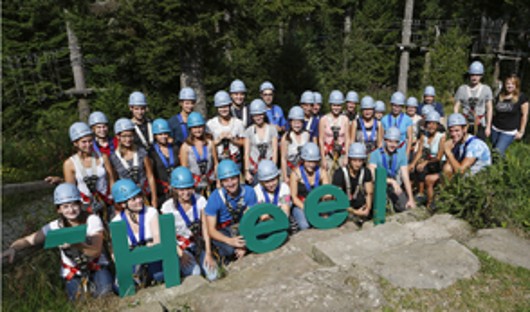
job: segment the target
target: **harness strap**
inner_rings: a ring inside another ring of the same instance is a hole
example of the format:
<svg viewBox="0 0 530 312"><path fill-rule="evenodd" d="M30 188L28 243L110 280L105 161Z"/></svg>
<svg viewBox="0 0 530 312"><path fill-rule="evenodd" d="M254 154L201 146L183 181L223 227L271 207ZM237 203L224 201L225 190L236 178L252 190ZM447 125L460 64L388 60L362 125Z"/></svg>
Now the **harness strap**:
<svg viewBox="0 0 530 312"><path fill-rule="evenodd" d="M150 145L152 145L154 141L154 137L152 131L152 126L151 122L147 121L147 131L148 139L146 139L143 133L140 128L137 124L133 122L135 129L135 131L140 140L145 148L148 149Z"/></svg>
<svg viewBox="0 0 530 312"><path fill-rule="evenodd" d="M65 270L69 271L68 272L65 278L68 281L72 280L78 273L81 273L81 269L77 266L71 266L67 264L64 262L62 262L62 266ZM97 271L101 269L101 267L98 263L99 259L99 257L98 257L89 262L88 262L87 266L90 271Z"/></svg>

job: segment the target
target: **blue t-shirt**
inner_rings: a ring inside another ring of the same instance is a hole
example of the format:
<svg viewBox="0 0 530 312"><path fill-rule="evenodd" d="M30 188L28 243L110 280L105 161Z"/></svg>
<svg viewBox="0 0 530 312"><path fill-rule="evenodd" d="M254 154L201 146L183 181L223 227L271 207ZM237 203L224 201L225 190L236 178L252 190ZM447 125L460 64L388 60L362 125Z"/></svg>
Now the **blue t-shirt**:
<svg viewBox="0 0 530 312"><path fill-rule="evenodd" d="M287 121L284 116L283 111L280 106L276 105L272 105L272 108L267 108L266 114L269 122L271 124L286 128L287 126Z"/></svg>
<svg viewBox="0 0 530 312"><path fill-rule="evenodd" d="M401 138L401 142L406 141L407 131L409 127L413 125L413 121L412 120L409 116L402 112L397 118L396 118L390 114L385 115L381 120L382 123L385 131L394 126L398 128L400 130Z"/></svg>
<svg viewBox="0 0 530 312"><path fill-rule="evenodd" d="M369 163L386 169L387 171L388 177L395 178L399 173L401 167L408 165L405 149L397 149L396 152L391 155L383 148L379 148L370 153Z"/></svg>
<svg viewBox="0 0 530 312"><path fill-rule="evenodd" d="M431 104L420 103L418 108L417 110L417 114L421 115L421 113L423 106L428 105L432 105L436 111L440 114L441 117L444 117L444 111L443 106L441 103L437 102L434 102Z"/></svg>
<svg viewBox="0 0 530 312"><path fill-rule="evenodd" d="M470 168L470 174L473 175L477 173L484 168L492 164L491 153L487 144L483 141L471 135L467 138L466 142L471 140L465 150L464 158L476 158L476 160ZM459 153L461 156L464 151L465 144L461 144L459 147ZM458 158L458 154L454 156Z"/></svg>
<svg viewBox="0 0 530 312"><path fill-rule="evenodd" d="M241 197L244 205L243 211L253 206L257 203L257 199L256 194L253 188L247 185L243 184L241 186L241 192L234 198L228 195L224 188L217 189L213 191L209 198L206 206L204 210L206 215L211 216L216 216L218 224L221 224L229 220L232 220L232 217L229 211L225 202L221 197L220 192L223 192L224 198L231 206L236 211Z"/></svg>

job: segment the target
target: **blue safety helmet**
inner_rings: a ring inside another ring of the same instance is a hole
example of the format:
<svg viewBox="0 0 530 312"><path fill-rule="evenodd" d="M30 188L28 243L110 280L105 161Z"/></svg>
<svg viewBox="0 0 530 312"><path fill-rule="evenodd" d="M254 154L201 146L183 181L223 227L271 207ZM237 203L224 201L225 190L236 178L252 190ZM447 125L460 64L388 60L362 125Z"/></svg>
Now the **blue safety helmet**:
<svg viewBox="0 0 530 312"><path fill-rule="evenodd" d="M450 128L454 126L463 126L467 125L467 122L465 118L462 114L458 113L454 113L450 115L448 119L448 128Z"/></svg>
<svg viewBox="0 0 530 312"><path fill-rule="evenodd" d="M402 92L398 91L394 93L393 93L390 100L391 104L398 105L404 105L405 103L405 96Z"/></svg>
<svg viewBox="0 0 530 312"><path fill-rule="evenodd" d="M170 181L171 187L178 189L183 189L190 188L194 187L195 181L191 172L189 168L182 166L180 166L176 168L171 172L171 177Z"/></svg>
<svg viewBox="0 0 530 312"><path fill-rule="evenodd" d="M384 139L389 140L396 141L400 141L401 139L401 135L400 130L396 127L391 127L386 130L384 135Z"/></svg>
<svg viewBox="0 0 530 312"><path fill-rule="evenodd" d="M468 70L468 74L473 75L483 75L484 73L484 68L483 64L479 61L475 61L471 63Z"/></svg>
<svg viewBox="0 0 530 312"><path fill-rule="evenodd" d="M214 97L214 106L217 107L221 107L226 106L231 104L232 100L227 92L223 90L221 90L217 92Z"/></svg>
<svg viewBox="0 0 530 312"><path fill-rule="evenodd" d="M279 176L280 173L276 165L273 161L269 160L263 160L259 163L257 171L257 178L259 182L267 181L271 180Z"/></svg>
<svg viewBox="0 0 530 312"><path fill-rule="evenodd" d="M229 159L223 159L219 164L217 170L218 179L221 180L232 177L237 176L239 176L241 172L240 171L238 167L235 163L235 162Z"/></svg>
<svg viewBox="0 0 530 312"><path fill-rule="evenodd" d="M114 125L114 133L117 135L124 131L127 131L134 130L135 127L133 122L130 119L126 118L121 118L117 120Z"/></svg>
<svg viewBox="0 0 530 312"><path fill-rule="evenodd" d="M348 150L348 158L355 158L366 159L367 157L367 153L365 145L359 142L355 142L351 144Z"/></svg>
<svg viewBox="0 0 530 312"><path fill-rule="evenodd" d="M159 118L157 119L155 119L152 124L152 131L154 135L156 135L164 133L170 133L171 131L168 123L165 119Z"/></svg>
<svg viewBox="0 0 530 312"><path fill-rule="evenodd" d="M424 94L422 95L427 96L434 96L432 97L436 96L436 94L434 86L427 86L424 90Z"/></svg>
<svg viewBox="0 0 530 312"><path fill-rule="evenodd" d="M188 115L187 126L189 128L203 126L205 125L205 121L203 117L200 113L196 112L191 112L189 116Z"/></svg>
<svg viewBox="0 0 530 312"><path fill-rule="evenodd" d="M291 120L304 120L305 118L304 110L299 106L293 106L289 111L288 115L288 119Z"/></svg>
<svg viewBox="0 0 530 312"><path fill-rule="evenodd" d="M129 97L129 106L146 106L147 104L146 98L144 94L142 92L136 91L134 92L132 92Z"/></svg>
<svg viewBox="0 0 530 312"><path fill-rule="evenodd" d="M301 159L305 161L320 161L321 159L320 151L318 145L313 142L310 142L305 144L302 148L301 153Z"/></svg>
<svg viewBox="0 0 530 312"><path fill-rule="evenodd" d="M141 193L141 188L130 179L119 179L112 187L112 195L115 202L118 203L126 202L128 200Z"/></svg>
<svg viewBox="0 0 530 312"><path fill-rule="evenodd" d="M364 96L361 100L361 110L370 109L375 109L376 107L376 105L373 98L370 96Z"/></svg>
<svg viewBox="0 0 530 312"><path fill-rule="evenodd" d="M90 128L86 123L82 122L76 122L70 126L69 130L69 134L71 142L74 142L83 137L87 136L92 135L92 132Z"/></svg>
<svg viewBox="0 0 530 312"><path fill-rule="evenodd" d="M261 93L266 90L270 90L275 91L274 85L270 82L268 81L263 82L260 86L260 93Z"/></svg>
<svg viewBox="0 0 530 312"><path fill-rule="evenodd" d="M243 81L237 79L233 81L232 82L230 85L230 93L237 93L241 92L242 93L246 93L247 91L246 87Z"/></svg>
<svg viewBox="0 0 530 312"><path fill-rule="evenodd" d="M265 114L267 109L264 101L260 99L254 99L250 104L249 110L249 114L252 115L256 115Z"/></svg>
<svg viewBox="0 0 530 312"><path fill-rule="evenodd" d="M330 93L329 98L329 104L334 105L340 105L344 104L344 96L342 92L338 90L334 90Z"/></svg>
<svg viewBox="0 0 530 312"><path fill-rule="evenodd" d="M315 101L315 97L313 92L311 91L304 91L301 96L300 101L301 104L310 104L312 105Z"/></svg>
<svg viewBox="0 0 530 312"><path fill-rule="evenodd" d="M346 96L346 102L351 102L358 103L359 101L359 95L354 91L349 91Z"/></svg>
<svg viewBox="0 0 530 312"><path fill-rule="evenodd" d="M62 183L55 188L54 193L54 204L57 205L74 202L81 201L81 196L79 191L76 185L69 183Z"/></svg>
<svg viewBox="0 0 530 312"><path fill-rule="evenodd" d="M90 113L90 115L88 121L90 127L91 127L97 124L108 124L108 120L106 116L103 112L97 111Z"/></svg>
<svg viewBox="0 0 530 312"><path fill-rule="evenodd" d="M179 101L189 100L192 101L196 101L197 98L196 95L195 91L190 87L185 87L181 89L179 93Z"/></svg>

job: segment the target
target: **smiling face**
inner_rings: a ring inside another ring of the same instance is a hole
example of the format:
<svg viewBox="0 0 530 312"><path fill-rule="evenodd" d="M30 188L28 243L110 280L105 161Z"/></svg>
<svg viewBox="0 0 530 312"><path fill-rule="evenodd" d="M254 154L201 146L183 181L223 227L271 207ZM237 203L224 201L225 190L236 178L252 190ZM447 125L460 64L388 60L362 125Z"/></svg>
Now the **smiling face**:
<svg viewBox="0 0 530 312"><path fill-rule="evenodd" d="M189 114L193 111L195 104L195 102L191 100L183 100L179 102L181 103L180 104L183 112L185 112L188 114Z"/></svg>
<svg viewBox="0 0 530 312"><path fill-rule="evenodd" d="M261 93L261 97L263 101L264 101L267 106L271 106L274 98L274 92L271 90L265 90Z"/></svg>
<svg viewBox="0 0 530 312"><path fill-rule="evenodd" d="M202 137L205 131L205 127L203 126L197 126L199 127L194 127L190 128L190 132L193 137L197 139Z"/></svg>
<svg viewBox="0 0 530 312"><path fill-rule="evenodd" d="M504 87L508 94L512 94L513 93L517 90L518 86L518 82L516 78L510 77L506 79L504 83Z"/></svg>
<svg viewBox="0 0 530 312"><path fill-rule="evenodd" d="M265 115L263 114L259 114L255 115L252 115L252 119L256 125L261 126L263 124L264 124L265 119Z"/></svg>
<svg viewBox="0 0 530 312"><path fill-rule="evenodd" d="M355 112L356 104L355 102L346 102L346 107L348 108L346 108L348 112L353 113Z"/></svg>
<svg viewBox="0 0 530 312"><path fill-rule="evenodd" d="M174 188L173 190L176 194L177 198L179 202L187 202L191 201L191 198L194 192L194 188L190 188L178 189Z"/></svg>
<svg viewBox="0 0 530 312"><path fill-rule="evenodd" d="M340 114L342 110L342 105L340 104L331 104L331 113L336 116L340 115Z"/></svg>
<svg viewBox="0 0 530 312"><path fill-rule="evenodd" d="M217 108L218 114L220 117L224 118L228 118L230 115L230 107L229 105L225 105Z"/></svg>
<svg viewBox="0 0 530 312"><path fill-rule="evenodd" d="M265 189L268 193L274 193L279 183L279 179L277 177L270 180L260 182Z"/></svg>
<svg viewBox="0 0 530 312"><path fill-rule="evenodd" d="M304 123L300 120L290 120L291 128L294 132L298 133L302 130L303 124Z"/></svg>
<svg viewBox="0 0 530 312"><path fill-rule="evenodd" d="M140 193L127 200L127 203L126 201L129 210L130 210L133 212L139 212L142 210L143 206L143 201L142 194Z"/></svg>
<svg viewBox="0 0 530 312"><path fill-rule="evenodd" d="M399 146L399 141L393 140L385 139L385 143L386 149L390 154L395 152L396 151L398 146Z"/></svg>
<svg viewBox="0 0 530 312"><path fill-rule="evenodd" d="M132 130L126 130L128 131L123 131L118 134L119 144L124 147L128 148L132 147L132 146L134 142L134 134Z"/></svg>
<svg viewBox="0 0 530 312"><path fill-rule="evenodd" d="M239 180L239 176L235 176L227 178L226 178L220 181L223 188L225 188L228 193L228 194L233 195L235 196L239 188L239 184L240 184Z"/></svg>
<svg viewBox="0 0 530 312"><path fill-rule="evenodd" d="M304 114L306 117L310 117L313 114L312 105L307 103L302 103L301 106L304 112Z"/></svg>
<svg viewBox="0 0 530 312"><path fill-rule="evenodd" d="M157 143L164 146L168 144L169 133L160 133L160 134L154 135L154 137Z"/></svg>
<svg viewBox="0 0 530 312"><path fill-rule="evenodd" d="M315 102L312 106L312 111L314 115L318 115L320 113L321 105L322 104L316 103Z"/></svg>
<svg viewBox="0 0 530 312"><path fill-rule="evenodd" d="M406 110L407 115L412 117L412 116L416 115L417 109L417 107L412 106L408 106L407 105Z"/></svg>
<svg viewBox="0 0 530 312"><path fill-rule="evenodd" d="M315 172L318 165L318 161L304 161L303 164L305 171L312 174L313 173Z"/></svg>
<svg viewBox="0 0 530 312"><path fill-rule="evenodd" d="M466 126L454 126L449 128L449 133L452 140L455 143L463 141L466 131Z"/></svg>
<svg viewBox="0 0 530 312"><path fill-rule="evenodd" d="M481 82L482 75L471 75L469 76L470 82L470 83L473 87L474 86Z"/></svg>
<svg viewBox="0 0 530 312"><path fill-rule="evenodd" d="M143 121L144 118L147 110L147 107L145 106L134 105L129 107L131 112L134 119L139 121Z"/></svg>
<svg viewBox="0 0 530 312"><path fill-rule="evenodd" d="M438 123L433 121L426 123L426 129L428 133L432 135L432 134L436 133L436 132L438 128Z"/></svg>
<svg viewBox="0 0 530 312"><path fill-rule="evenodd" d="M375 110L373 109L366 109L362 110L362 115L365 120L370 120L374 115Z"/></svg>
<svg viewBox="0 0 530 312"><path fill-rule="evenodd" d="M359 171L364 164L364 162L365 160L361 158L349 158L349 163L352 168L356 171Z"/></svg>
<svg viewBox="0 0 530 312"><path fill-rule="evenodd" d="M66 220L71 221L75 221L79 216L81 212L81 203L76 201L76 202L65 203L57 206L57 212L63 216Z"/></svg>
<svg viewBox="0 0 530 312"><path fill-rule="evenodd" d="M92 130L97 138L107 138L108 134L108 125L106 124L100 123L102 124L97 124L93 126L92 125Z"/></svg>
<svg viewBox="0 0 530 312"><path fill-rule="evenodd" d="M74 142L74 146L75 146L77 150L83 153L88 154L92 153L93 149L93 140L92 135L88 135L88 136L83 137Z"/></svg>
<svg viewBox="0 0 530 312"><path fill-rule="evenodd" d="M401 114L402 110L402 106L400 105L393 104L392 103L391 108L392 115L396 116L400 114Z"/></svg>
<svg viewBox="0 0 530 312"><path fill-rule="evenodd" d="M432 104L434 101L434 96L426 95L424 97L424 103L427 104Z"/></svg>
<svg viewBox="0 0 530 312"><path fill-rule="evenodd" d="M239 107L242 106L245 100L245 93L241 92L233 92L235 93L231 93L230 96L234 104Z"/></svg>

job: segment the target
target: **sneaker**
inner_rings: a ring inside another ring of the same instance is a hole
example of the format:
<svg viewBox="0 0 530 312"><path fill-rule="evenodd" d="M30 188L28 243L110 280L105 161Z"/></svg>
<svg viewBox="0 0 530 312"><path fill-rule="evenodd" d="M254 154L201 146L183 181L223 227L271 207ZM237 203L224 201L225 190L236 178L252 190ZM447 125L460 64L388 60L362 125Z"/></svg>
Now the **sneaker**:
<svg viewBox="0 0 530 312"><path fill-rule="evenodd" d="M415 198L417 203L422 205L426 203L426 199L427 199L425 195L422 193L418 194Z"/></svg>

